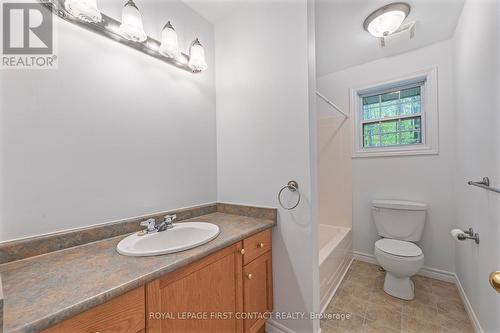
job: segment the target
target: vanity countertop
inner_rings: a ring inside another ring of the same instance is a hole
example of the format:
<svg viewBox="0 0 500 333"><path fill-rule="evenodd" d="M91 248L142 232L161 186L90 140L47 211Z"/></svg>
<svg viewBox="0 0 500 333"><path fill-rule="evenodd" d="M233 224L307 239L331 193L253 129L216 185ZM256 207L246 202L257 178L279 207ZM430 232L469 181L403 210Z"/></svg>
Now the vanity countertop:
<svg viewBox="0 0 500 333"><path fill-rule="evenodd" d="M275 220L242 216L217 212L201 216L185 221L197 221L210 222L219 226L221 232L217 238L208 243L193 249L177 253L152 257L129 257L118 254L116 244L127 235L107 239L1 265L0 272L2 278L4 302L3 333L22 332L38 332L145 284L150 281L199 259L207 255L237 242L255 233L275 226Z"/></svg>

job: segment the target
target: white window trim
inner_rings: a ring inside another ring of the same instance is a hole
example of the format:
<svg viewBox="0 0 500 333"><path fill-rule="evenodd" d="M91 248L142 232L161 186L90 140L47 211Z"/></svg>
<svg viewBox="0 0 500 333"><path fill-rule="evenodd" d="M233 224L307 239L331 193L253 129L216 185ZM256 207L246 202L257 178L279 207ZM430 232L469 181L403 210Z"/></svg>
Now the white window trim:
<svg viewBox="0 0 500 333"><path fill-rule="evenodd" d="M354 137L352 141L352 158L371 157L398 156L425 155L439 154L438 131L438 98L437 75L437 67L429 70L424 71L398 78L365 86L350 89L350 113L353 117L351 124ZM415 82L426 80L421 89L422 107L422 144L406 145L382 147L363 148L362 126L362 98L359 96L373 91L378 91L407 84L415 83Z"/></svg>

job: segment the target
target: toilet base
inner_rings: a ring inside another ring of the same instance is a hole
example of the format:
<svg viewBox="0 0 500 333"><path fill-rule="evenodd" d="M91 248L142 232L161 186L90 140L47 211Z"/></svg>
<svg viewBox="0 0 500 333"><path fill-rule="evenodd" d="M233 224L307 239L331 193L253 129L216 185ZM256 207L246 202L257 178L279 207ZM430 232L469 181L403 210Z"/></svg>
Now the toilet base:
<svg viewBox="0 0 500 333"><path fill-rule="evenodd" d="M414 285L412 280L408 277L398 277L386 271L386 274L383 288L386 293L390 295L401 299L408 300L413 300L415 296L414 289Z"/></svg>

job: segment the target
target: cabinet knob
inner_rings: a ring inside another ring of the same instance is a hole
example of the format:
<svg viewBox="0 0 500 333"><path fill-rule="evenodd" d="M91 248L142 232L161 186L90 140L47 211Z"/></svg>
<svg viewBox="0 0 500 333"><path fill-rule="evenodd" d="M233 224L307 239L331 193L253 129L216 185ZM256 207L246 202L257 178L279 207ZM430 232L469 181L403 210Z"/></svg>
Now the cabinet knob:
<svg viewBox="0 0 500 333"><path fill-rule="evenodd" d="M263 248L264 246L264 242L263 244L262 242L258 244L259 249L260 248Z"/></svg>
<svg viewBox="0 0 500 333"><path fill-rule="evenodd" d="M245 249L241 249L240 252L243 256L245 253Z"/></svg>
<svg viewBox="0 0 500 333"><path fill-rule="evenodd" d="M253 274L249 273L248 272L247 277L250 281L252 279L252 275Z"/></svg>

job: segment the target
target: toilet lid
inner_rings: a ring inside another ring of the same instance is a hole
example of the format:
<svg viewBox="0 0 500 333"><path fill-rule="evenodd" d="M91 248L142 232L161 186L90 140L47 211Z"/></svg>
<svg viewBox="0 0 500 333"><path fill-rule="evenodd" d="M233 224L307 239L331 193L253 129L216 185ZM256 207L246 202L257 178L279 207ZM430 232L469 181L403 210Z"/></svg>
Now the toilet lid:
<svg viewBox="0 0 500 333"><path fill-rule="evenodd" d="M413 243L405 241L390 239L380 239L374 244L378 249L389 254L405 257L414 257L418 256L422 254L422 250L418 246Z"/></svg>

